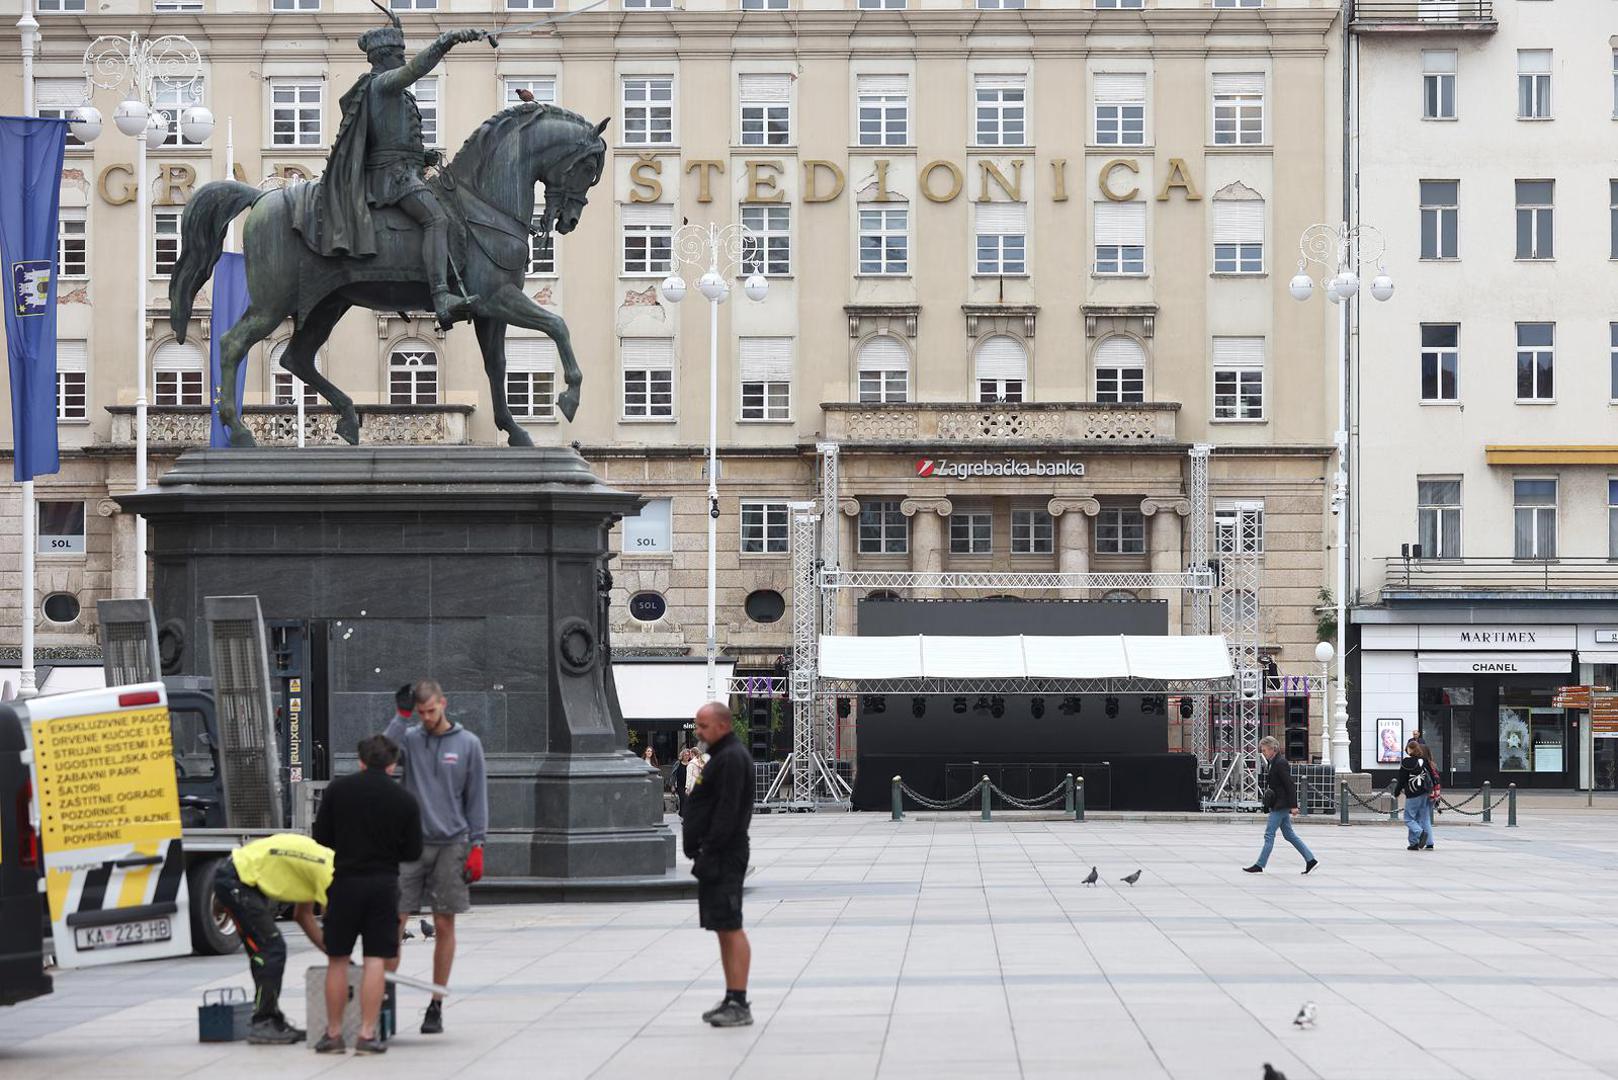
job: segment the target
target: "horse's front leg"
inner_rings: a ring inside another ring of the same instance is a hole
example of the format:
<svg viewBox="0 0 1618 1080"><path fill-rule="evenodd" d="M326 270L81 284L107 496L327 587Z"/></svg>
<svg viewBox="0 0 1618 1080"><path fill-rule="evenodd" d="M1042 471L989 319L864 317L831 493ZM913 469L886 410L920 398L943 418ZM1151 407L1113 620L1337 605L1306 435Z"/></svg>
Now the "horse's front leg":
<svg viewBox="0 0 1618 1080"><path fill-rule="evenodd" d="M568 329L563 319L542 307L525 294L518 286L508 283L479 301L476 313L482 317L543 332L555 343L562 364L566 388L556 401L557 407L568 420L573 420L579 403L582 374L572 349Z"/></svg>
<svg viewBox="0 0 1618 1080"><path fill-rule="evenodd" d="M508 434L508 444L514 446L533 446L533 440L516 420L510 411L506 390L505 334L507 326L504 322L480 316L474 319L474 326L483 356L490 389L495 425Z"/></svg>

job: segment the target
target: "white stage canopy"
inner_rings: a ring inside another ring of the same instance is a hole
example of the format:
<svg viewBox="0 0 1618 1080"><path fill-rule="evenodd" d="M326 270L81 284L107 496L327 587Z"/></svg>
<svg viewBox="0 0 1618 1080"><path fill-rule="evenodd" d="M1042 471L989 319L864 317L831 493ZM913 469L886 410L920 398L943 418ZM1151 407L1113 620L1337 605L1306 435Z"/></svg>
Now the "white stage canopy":
<svg viewBox="0 0 1618 1080"><path fill-rule="evenodd" d="M1232 678L1233 670L1226 640L1222 635L1190 636L854 636L820 636L820 677L842 681L924 679L959 681L980 679L1085 680L1127 679L1178 683Z"/></svg>
<svg viewBox="0 0 1618 1080"><path fill-rule="evenodd" d="M665 659L614 659L612 668L621 710L626 723L676 720L689 722L708 699L706 691L706 661L681 658ZM720 700L728 696L727 688L736 663L731 660L720 660L716 664Z"/></svg>

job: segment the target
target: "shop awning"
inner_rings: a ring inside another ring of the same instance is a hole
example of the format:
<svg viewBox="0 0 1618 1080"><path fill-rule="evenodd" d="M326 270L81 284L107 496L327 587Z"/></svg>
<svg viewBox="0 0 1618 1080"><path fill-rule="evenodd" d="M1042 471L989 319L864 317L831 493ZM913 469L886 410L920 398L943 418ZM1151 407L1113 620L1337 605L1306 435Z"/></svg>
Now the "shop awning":
<svg viewBox="0 0 1618 1080"><path fill-rule="evenodd" d="M1606 444L1561 445L1553 444L1519 445L1492 444L1485 447L1486 463L1490 465L1512 466L1529 465L1590 465L1603 466L1618 465L1618 445Z"/></svg>
<svg viewBox="0 0 1618 1080"><path fill-rule="evenodd" d="M708 701L706 686L706 660L679 659L613 660L613 675L624 720L630 724L658 721L692 721L699 707ZM727 685L735 665L733 661L721 660L716 664L720 700L728 696Z"/></svg>
<svg viewBox="0 0 1618 1080"><path fill-rule="evenodd" d="M1228 647L1223 636L930 636L859 637L838 635L820 637L820 676L843 681L914 679L970 680L975 679L1130 679L1170 682L1228 679L1233 673Z"/></svg>

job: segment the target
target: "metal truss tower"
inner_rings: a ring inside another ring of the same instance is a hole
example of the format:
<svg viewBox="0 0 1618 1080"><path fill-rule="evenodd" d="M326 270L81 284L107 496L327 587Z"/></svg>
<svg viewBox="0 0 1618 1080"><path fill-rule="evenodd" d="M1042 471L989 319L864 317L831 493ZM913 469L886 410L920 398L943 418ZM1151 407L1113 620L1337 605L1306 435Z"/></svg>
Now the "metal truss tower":
<svg viewBox="0 0 1618 1080"><path fill-rule="evenodd" d="M1187 525L1189 532L1187 571L1201 571L1209 565L1208 542L1210 528L1209 461L1212 444L1195 444L1190 451L1189 488L1191 511ZM1212 764L1212 750L1210 740L1210 701L1205 695L1192 698L1192 748L1200 765ZM1204 635L1209 632L1210 621L1211 577L1206 584L1192 586L1188 597L1190 605L1189 634Z"/></svg>
<svg viewBox="0 0 1618 1080"><path fill-rule="evenodd" d="M1237 688L1235 699L1222 713L1229 736L1218 749L1228 751L1228 760L1211 801L1216 804L1243 806L1259 804L1259 740L1261 736L1260 711L1264 694L1264 681L1258 655L1261 574L1259 514L1245 511L1256 510L1261 504L1237 504L1234 528L1219 535L1217 546L1221 569L1217 590L1220 628L1230 647Z"/></svg>

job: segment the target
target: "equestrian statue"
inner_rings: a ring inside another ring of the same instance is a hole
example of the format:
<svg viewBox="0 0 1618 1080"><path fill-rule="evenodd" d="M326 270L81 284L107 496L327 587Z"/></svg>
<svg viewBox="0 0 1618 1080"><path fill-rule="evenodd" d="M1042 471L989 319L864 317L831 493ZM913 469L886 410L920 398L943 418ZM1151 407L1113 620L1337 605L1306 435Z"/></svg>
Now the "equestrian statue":
<svg viewBox="0 0 1618 1080"><path fill-rule="evenodd" d="M591 188L601 178L607 147L602 135L609 121L594 123L564 108L523 100L485 121L449 163L428 178L426 168L441 165L441 155L424 147L419 112L409 89L458 44L494 38L482 29L445 31L407 63L399 18L390 12L391 25L369 30L357 40L372 66L341 99L342 121L323 177L269 191L227 179L202 186L183 211L181 255L172 274L170 323L183 344L196 294L213 272L232 218L249 209L242 236L250 303L244 315L222 338L218 413L234 447L255 445L236 408L236 382L247 351L290 316L295 331L279 362L339 410L336 432L351 445L359 442L360 420L352 400L315 368L315 356L340 318L354 305L381 311L433 311L442 330L469 319L478 337L498 425L513 446L533 444L506 404L504 339L508 324L541 331L556 344L566 384L555 405L570 421L576 412L582 378L564 321L523 293L532 235L568 234L577 226ZM536 184L546 192L537 228L533 223Z"/></svg>

